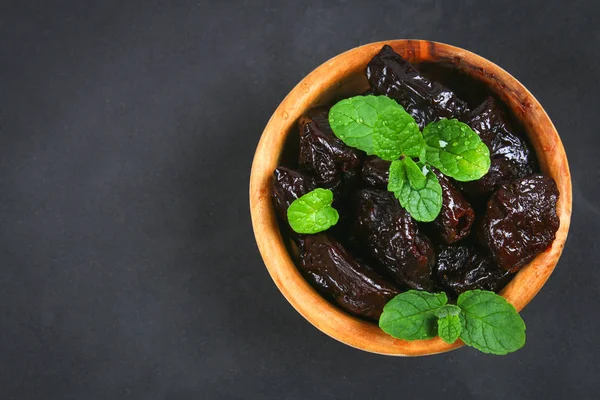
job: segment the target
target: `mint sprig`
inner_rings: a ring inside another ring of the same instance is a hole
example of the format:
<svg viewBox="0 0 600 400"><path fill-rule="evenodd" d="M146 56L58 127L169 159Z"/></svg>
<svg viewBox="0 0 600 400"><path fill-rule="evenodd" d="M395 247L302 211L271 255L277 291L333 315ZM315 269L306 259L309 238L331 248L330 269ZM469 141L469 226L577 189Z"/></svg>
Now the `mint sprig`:
<svg viewBox="0 0 600 400"><path fill-rule="evenodd" d="M405 159L393 161L389 169L389 173L388 190L394 193L400 203L411 215L416 221L429 222L435 220L441 209L442 203L442 189L436 176L421 163L417 164L410 157Z"/></svg>
<svg viewBox="0 0 600 400"><path fill-rule="evenodd" d="M409 340L424 339L439 336L448 343L453 343L459 338L467 345L489 354L502 355L515 351L525 345L525 324L515 308L501 296L491 291L472 290L462 293L459 297L456 305L447 304L447 296L443 293L434 294L422 291L409 290L395 297L387 303L379 320L379 325L383 331L398 339Z"/></svg>
<svg viewBox="0 0 600 400"><path fill-rule="evenodd" d="M305 234L315 234L326 230L337 223L339 219L339 215L337 210L331 206L333 199L333 195L332 191L327 189L317 188L293 201L287 211L288 222L293 230L298 233Z"/></svg>
<svg viewBox="0 0 600 400"><path fill-rule="evenodd" d="M526 338L525 333L526 326L516 309L502 297L492 292L479 290L473 290L461 294L458 299L457 304L462 311L462 332L460 336L464 343L486 353L502 355L515 351L524 346Z"/></svg>
<svg viewBox="0 0 600 400"><path fill-rule="evenodd" d="M435 311L447 303L448 299L445 293L440 293L434 294L423 291L411 290L398 295L387 303L379 320L379 326L385 332L396 338L407 340L414 340L430 338L436 336L436 330L435 326L436 320Z"/></svg>
<svg viewBox="0 0 600 400"><path fill-rule="evenodd" d="M425 158L428 163L439 169L442 173L459 181L470 181L479 179L487 173L491 164L489 150L477 134L467 125L455 119L442 120L428 124L422 132L426 143Z"/></svg>
<svg viewBox="0 0 600 400"><path fill-rule="evenodd" d="M357 96L342 100L335 104L329 112L329 123L336 136L349 146L357 148L371 155L376 155L385 160L391 161L397 159L401 156L418 157L423 152L425 144L418 126L410 114L405 111L403 107L394 100L385 96L370 96Z"/></svg>
<svg viewBox="0 0 600 400"><path fill-rule="evenodd" d="M399 104L388 96L357 96L342 100L334 105L329 112L329 123L335 135L348 145L391 162L388 190L393 192L400 203L416 221L431 222L438 216L442 206L441 187L436 176L431 171L431 166L438 168L442 173L460 181L477 180L488 172L490 165L489 150L476 133L467 125L457 120L442 120L428 124L422 134L412 116ZM419 163L415 162L412 158L419 158Z"/></svg>
<svg viewBox="0 0 600 400"><path fill-rule="evenodd" d="M438 319L437 323L438 325L438 336L447 343L452 344L459 338L462 330L461 318L460 317L461 310L458 306L452 305L445 305L437 310L436 310L435 314Z"/></svg>

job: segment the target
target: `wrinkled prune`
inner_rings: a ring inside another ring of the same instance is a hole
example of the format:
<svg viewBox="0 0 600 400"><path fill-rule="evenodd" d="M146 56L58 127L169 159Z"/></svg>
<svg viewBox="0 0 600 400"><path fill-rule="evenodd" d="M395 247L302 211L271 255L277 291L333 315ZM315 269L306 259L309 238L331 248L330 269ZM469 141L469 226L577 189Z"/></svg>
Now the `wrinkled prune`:
<svg viewBox="0 0 600 400"><path fill-rule="evenodd" d="M556 184L552 178L537 174L501 186L488 201L486 212L478 228L479 238L489 249L495 260L501 268L513 272L517 271L536 256L548 248L553 241L560 222L556 212L556 206L559 194Z"/></svg>
<svg viewBox="0 0 600 400"><path fill-rule="evenodd" d="M282 220L287 222L287 210L292 202L296 199L316 188L316 186L313 178L297 171L284 167L275 168L273 184L273 198L276 210Z"/></svg>
<svg viewBox="0 0 600 400"><path fill-rule="evenodd" d="M415 67L405 60L389 46L385 45L381 50L369 63L366 70L366 75L373 90L376 94L391 97L404 107L415 119L421 129L430 122L443 118L457 118L468 112L468 106L451 91L440 84L432 81L420 74Z"/></svg>
<svg viewBox="0 0 600 400"><path fill-rule="evenodd" d="M432 224L437 229L434 229L436 233L445 243L450 244L458 241L468 236L475 218L475 214L473 209L469 203L460 192L451 184L450 180L439 171L433 167L433 171L437 177L442 189L442 207L440 213Z"/></svg>
<svg viewBox="0 0 600 400"><path fill-rule="evenodd" d="M438 253L434 274L435 279L443 289L456 296L463 292L476 289L498 291L504 287L512 275L507 271L500 269L490 256L480 249L472 245L451 245L449 246L442 246Z"/></svg>
<svg viewBox="0 0 600 400"><path fill-rule="evenodd" d="M313 176L318 186L330 189L339 197L343 192L344 180L353 180L358 174L362 158L359 151L346 145L333 134L329 125L327 109L318 108L309 111L307 115L300 118L299 122L300 136L299 165L301 170Z"/></svg>
<svg viewBox="0 0 600 400"><path fill-rule="evenodd" d="M387 187L389 176L389 169L391 162L382 159L376 156L369 156L364 161L361 172L361 178L364 183L375 188L386 189Z"/></svg>
<svg viewBox="0 0 600 400"><path fill-rule="evenodd" d="M356 260L334 239L324 234L305 236L300 252L300 269L312 285L322 294L333 301L346 311L355 315L373 320L377 320L381 314L385 304L400 292L394 285L386 281L371 268L362 262Z"/></svg>
<svg viewBox="0 0 600 400"><path fill-rule="evenodd" d="M490 97L470 113L467 119L467 123L474 131L478 133L482 140L488 147L490 151L491 163L490 169L487 174L477 181L465 182L460 185L464 192L477 196L487 195L504 183L508 183L515 179L526 177L533 173L535 165L534 156L527 143L524 139L514 133L503 112L494 99Z"/></svg>
<svg viewBox="0 0 600 400"><path fill-rule="evenodd" d="M328 136L332 136L337 139L334 134L330 126L329 121L329 113L330 107L320 106L309 109L302 118L310 120L316 124L318 128L322 131ZM343 148L348 147L338 139L336 143L340 143ZM354 150L351 147L350 150Z"/></svg>
<svg viewBox="0 0 600 400"><path fill-rule="evenodd" d="M381 264L387 274L398 283L419 290L431 290L434 286L431 274L435 259L435 254L430 240L419 232L417 225L405 209L404 210L390 192L370 189L359 190L357 204L356 235L369 250L372 257Z"/></svg>

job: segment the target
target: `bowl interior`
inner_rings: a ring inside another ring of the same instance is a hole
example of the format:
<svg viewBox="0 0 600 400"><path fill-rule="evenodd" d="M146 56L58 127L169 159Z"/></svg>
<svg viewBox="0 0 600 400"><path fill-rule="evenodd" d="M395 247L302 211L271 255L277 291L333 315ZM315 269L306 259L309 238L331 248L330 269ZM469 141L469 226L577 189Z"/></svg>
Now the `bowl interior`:
<svg viewBox="0 0 600 400"><path fill-rule="evenodd" d="M423 41L399 40L369 44L346 52L325 63L310 74L297 85L276 110L264 131L257 149L251 175L250 196L252 219L257 243L269 272L282 293L301 314L323 332L349 345L372 352L394 355L422 355L439 353L460 347L460 340L450 346L438 338L411 342L394 339L382 332L377 325L353 317L325 300L302 278L294 263L294 250L288 247L279 227L271 201L271 179L273 171L278 165L296 166L299 140L296 120L309 109L318 105L331 105L340 99L362 93L369 87L363 71L369 60L386 44L413 63L419 64L423 72L454 90L473 108L490 95L496 96L503 104L515 127L528 137L536 153L542 172L556 180L560 195L556 211L562 223L552 247L523 268L501 292L519 311L531 300L547 280L557 262L565 242L571 215L571 184L566 155L554 126L535 98L515 79L496 65L468 51L438 43Z"/></svg>

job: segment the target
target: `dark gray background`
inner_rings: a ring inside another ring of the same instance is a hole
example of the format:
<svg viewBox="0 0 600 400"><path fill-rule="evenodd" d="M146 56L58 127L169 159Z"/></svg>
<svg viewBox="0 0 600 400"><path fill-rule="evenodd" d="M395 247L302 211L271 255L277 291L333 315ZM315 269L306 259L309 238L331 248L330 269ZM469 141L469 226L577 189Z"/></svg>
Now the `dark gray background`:
<svg viewBox="0 0 600 400"><path fill-rule="evenodd" d="M376 6L354 1L270 2L67 0L63 1L2 1L0 14L0 399L365 399L376 398L597 399L600 354L598 306L600 279L597 245L600 229L599 150L600 29L596 1L388 1ZM520 80L537 96L555 123L567 149L573 178L574 212L570 236L559 266L547 285L523 313L529 341L521 351L505 357L486 356L470 349L425 358L403 359L373 355L349 348L320 333L291 308L272 283L257 251L250 224L247 190L252 156L260 135L274 108L302 77L332 56L362 43L395 38L421 38L441 41L469 49L501 65Z"/></svg>

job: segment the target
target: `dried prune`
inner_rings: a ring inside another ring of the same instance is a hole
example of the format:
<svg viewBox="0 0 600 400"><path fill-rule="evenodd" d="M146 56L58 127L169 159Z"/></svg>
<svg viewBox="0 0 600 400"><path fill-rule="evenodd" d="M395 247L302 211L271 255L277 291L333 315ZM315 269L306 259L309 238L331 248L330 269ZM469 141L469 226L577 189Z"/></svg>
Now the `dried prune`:
<svg viewBox="0 0 600 400"><path fill-rule="evenodd" d="M491 165L487 174L477 181L465 182L461 184L462 190L474 196L481 196L489 194L503 184L513 180L531 175L534 171L535 161L534 156L526 141L514 132L502 110L491 96L470 113L466 121L488 147L490 151Z"/></svg>
<svg viewBox="0 0 600 400"><path fill-rule="evenodd" d="M398 283L419 290L431 290L434 285L431 274L435 259L435 254L430 240L424 235L419 232L417 225L405 209L404 210L390 192L370 189L361 189L358 194L357 204L356 235L369 250L372 257L380 263L386 273Z"/></svg>
<svg viewBox="0 0 600 400"><path fill-rule="evenodd" d="M276 210L282 220L287 222L287 210L292 202L296 199L316 188L315 182L313 178L297 171L284 167L279 167L274 170L273 191L273 199Z"/></svg>
<svg viewBox="0 0 600 400"><path fill-rule="evenodd" d="M432 233L440 238L446 243L450 244L460 240L469 235L475 216L474 212L468 201L464 197L459 190L455 188L447 177L440 173L437 169L432 169L439 181L442 188L442 208L437 218L430 224L426 225L427 229ZM377 157L371 156L366 158L361 171L361 179L369 186L386 190L389 176L389 167L391 162L383 160Z"/></svg>
<svg viewBox="0 0 600 400"><path fill-rule="evenodd" d="M556 213L556 206L559 194L556 184L552 178L537 174L501 186L491 197L488 202L486 212L478 228L479 238L489 249L496 262L501 268L513 272L517 271L539 254L548 248L555 238L556 232L559 226L559 219Z"/></svg>
<svg viewBox="0 0 600 400"><path fill-rule="evenodd" d="M398 54L389 46L385 45L381 50L369 63L366 69L366 75L372 89L376 94L391 97L404 107L415 119L421 129L430 122L443 118L457 118L469 111L466 103L458 98L454 93L440 84L432 81L420 74L418 70Z"/></svg>
<svg viewBox="0 0 600 400"><path fill-rule="evenodd" d="M330 107L320 106L309 109L302 118L310 120L316 124L319 129L329 136L332 136L336 139L332 130L329 123L329 113ZM341 146L347 146L338 139L337 144L341 143L340 147Z"/></svg>
<svg viewBox="0 0 600 400"><path fill-rule="evenodd" d="M387 187L389 176L389 169L391 162L382 159L376 156L369 156L364 161L360 175L363 182L369 186L382 189L386 189Z"/></svg>
<svg viewBox="0 0 600 400"><path fill-rule="evenodd" d="M308 111L306 116L301 117L299 121L300 137L299 166L302 171L314 176L316 182L319 187L331 189L338 198L343 193L345 181L352 180L358 175L362 156L359 151L346 145L333 134L329 125L327 109L319 108Z"/></svg>
<svg viewBox="0 0 600 400"><path fill-rule="evenodd" d="M371 268L364 263L353 258L342 245L329 236L324 234L307 235L302 243L300 253L300 268L302 273L319 292L348 312L358 316L374 320L378 319L386 303L400 293L397 287L386 281Z"/></svg>
<svg viewBox="0 0 600 400"><path fill-rule="evenodd" d="M432 223L435 228L431 229L446 243L450 244L458 241L468 236L475 218L475 214L473 209L469 203L460 192L452 184L449 179L438 170L433 167L433 172L437 177L442 189L442 207L440 213Z"/></svg>
<svg viewBox="0 0 600 400"><path fill-rule="evenodd" d="M434 276L438 284L446 291L455 296L463 292L476 289L498 291L504 287L512 275L510 272L500 269L488 254L484 251L472 245L451 245L449 246L442 246L438 253L436 264L434 270Z"/></svg>

